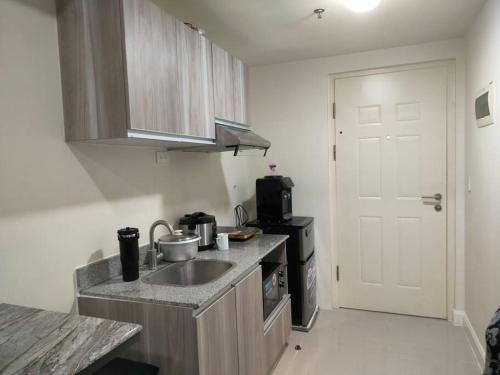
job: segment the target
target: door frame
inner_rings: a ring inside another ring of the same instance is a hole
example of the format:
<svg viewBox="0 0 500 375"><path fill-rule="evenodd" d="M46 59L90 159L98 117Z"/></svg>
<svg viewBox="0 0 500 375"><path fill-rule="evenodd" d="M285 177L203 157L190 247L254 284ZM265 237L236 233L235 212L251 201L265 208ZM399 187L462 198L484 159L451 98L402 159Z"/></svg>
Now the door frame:
<svg viewBox="0 0 500 375"><path fill-rule="evenodd" d="M339 254L339 247L336 234L338 230L337 212L336 208L338 199L337 194L336 165L333 152L336 141L336 125L333 116L335 97L335 83L336 79L415 70L437 67L445 67L447 71L447 113L446 136L446 150L447 200L446 213L447 217L446 224L446 262L447 320L452 321L455 302L456 264L456 133L456 59L447 59L420 63L400 65L363 70L332 74L328 75L328 91L329 148L330 215L333 223L333 228L331 232L331 256L332 293L333 307L340 308L338 281L336 277Z"/></svg>

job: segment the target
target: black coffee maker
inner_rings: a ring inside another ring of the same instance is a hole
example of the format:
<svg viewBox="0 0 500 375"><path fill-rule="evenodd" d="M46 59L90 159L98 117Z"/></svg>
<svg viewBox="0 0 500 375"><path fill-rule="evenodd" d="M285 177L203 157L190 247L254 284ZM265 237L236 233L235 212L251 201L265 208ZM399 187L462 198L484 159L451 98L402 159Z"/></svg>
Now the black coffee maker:
<svg viewBox="0 0 500 375"><path fill-rule="evenodd" d="M260 222L266 223L276 223L288 221L292 219L292 187L295 185L289 177L277 176L273 175L257 179L256 184L257 217Z"/></svg>

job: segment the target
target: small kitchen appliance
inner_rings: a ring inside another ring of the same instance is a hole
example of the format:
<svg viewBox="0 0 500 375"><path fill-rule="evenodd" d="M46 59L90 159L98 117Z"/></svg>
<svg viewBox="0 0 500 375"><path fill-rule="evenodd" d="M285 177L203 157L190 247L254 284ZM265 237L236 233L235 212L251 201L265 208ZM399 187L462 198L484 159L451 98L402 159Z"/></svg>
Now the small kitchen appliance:
<svg viewBox="0 0 500 375"><path fill-rule="evenodd" d="M215 216L207 214L203 212L196 212L192 214L185 214L179 221L179 228L185 233L190 233L195 234L201 237L199 241L199 251L200 251L216 248L217 232L217 225Z"/></svg>
<svg viewBox="0 0 500 375"><path fill-rule="evenodd" d="M263 306L264 322L269 316L279 304L286 293L286 279L284 267L280 263L268 262L261 262L262 272L262 280L263 302Z"/></svg>
<svg viewBox="0 0 500 375"><path fill-rule="evenodd" d="M286 222L292 218L292 188L294 185L290 178L276 175L271 175L256 180L256 191L257 213L257 217L260 222L269 222L273 223L280 222Z"/></svg>
<svg viewBox="0 0 500 375"><path fill-rule="evenodd" d="M138 240L140 236L137 228L126 227L117 231L120 248L120 257L122 268L122 275L123 281L133 281L138 279L139 275L139 251Z"/></svg>

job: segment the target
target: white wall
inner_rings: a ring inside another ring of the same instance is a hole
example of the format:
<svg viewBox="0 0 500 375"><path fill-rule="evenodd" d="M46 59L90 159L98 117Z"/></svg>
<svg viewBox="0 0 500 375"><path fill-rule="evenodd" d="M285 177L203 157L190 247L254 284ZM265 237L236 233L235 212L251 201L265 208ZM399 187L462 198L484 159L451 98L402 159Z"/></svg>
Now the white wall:
<svg viewBox="0 0 500 375"><path fill-rule="evenodd" d="M496 103L497 115L500 109L500 0L489 0L468 33L466 41L467 55L467 99L466 106L467 112L466 135L466 173L470 176L472 189L466 196L466 313L483 346L484 331L494 312L500 305L500 187L500 120L497 116L496 125L478 129L474 120L474 99L477 92L491 81L496 82L497 92Z"/></svg>
<svg viewBox="0 0 500 375"><path fill-rule="evenodd" d="M248 199L252 191L247 175L247 161L229 154L219 155L172 153L167 165L155 165L153 149L118 146L68 144L64 143L64 135L56 20L53 0L0 0L0 301L69 312L73 302L73 270L78 266L101 257L118 252L116 230L127 225L140 227L142 244L147 243L147 232L152 222L159 218L175 220L182 214L196 210L205 210L216 215L221 224L233 224L232 206Z"/></svg>
<svg viewBox="0 0 500 375"><path fill-rule="evenodd" d="M295 183L294 194L294 214L314 216L316 221L316 239L319 293L319 303L324 308L330 308L336 304L336 285L332 279L332 264L336 264L334 242L331 235L334 225L330 210L330 179L329 158L331 154L329 146L329 110L328 96L329 74L445 59L456 59L457 111L456 115L457 129L457 199L457 225L456 292L455 305L460 310L464 305L463 262L463 197L464 113L463 109L465 92L464 79L464 49L461 39L340 56L287 63L253 67L250 72L251 121L258 133L273 140L268 159L255 159L251 161L253 177L267 174L267 164L274 161L278 166L278 174L290 176Z"/></svg>

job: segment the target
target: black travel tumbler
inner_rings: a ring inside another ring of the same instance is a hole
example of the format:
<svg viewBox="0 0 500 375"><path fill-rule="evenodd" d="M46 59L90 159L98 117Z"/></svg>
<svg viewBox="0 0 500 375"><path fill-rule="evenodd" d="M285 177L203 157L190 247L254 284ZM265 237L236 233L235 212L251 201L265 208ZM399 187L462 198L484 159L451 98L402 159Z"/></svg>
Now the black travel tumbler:
<svg viewBox="0 0 500 375"><path fill-rule="evenodd" d="M120 257L122 268L122 276L124 281L133 281L139 279L139 247L138 243L139 235L139 229L127 227L122 229L118 230L118 238L120 245Z"/></svg>

